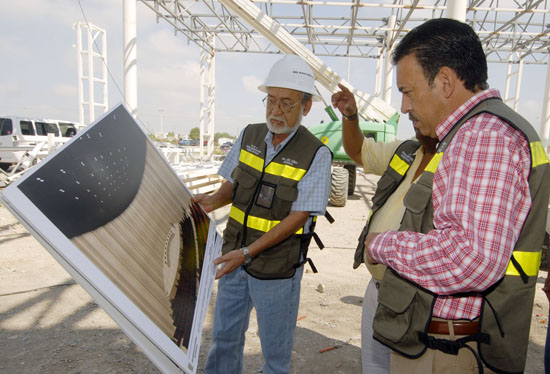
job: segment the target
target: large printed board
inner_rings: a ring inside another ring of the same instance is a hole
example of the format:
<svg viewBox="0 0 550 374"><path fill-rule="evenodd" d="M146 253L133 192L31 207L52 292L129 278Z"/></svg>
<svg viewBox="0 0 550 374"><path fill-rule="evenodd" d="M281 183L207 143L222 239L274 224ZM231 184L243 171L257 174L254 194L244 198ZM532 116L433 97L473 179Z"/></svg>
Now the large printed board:
<svg viewBox="0 0 550 374"><path fill-rule="evenodd" d="M211 293L216 269L212 261L220 253L221 239L214 222L191 198L191 194L123 105L118 105L3 191L1 197L6 206L44 246L147 355L160 370L167 373L196 373L203 324Z"/></svg>

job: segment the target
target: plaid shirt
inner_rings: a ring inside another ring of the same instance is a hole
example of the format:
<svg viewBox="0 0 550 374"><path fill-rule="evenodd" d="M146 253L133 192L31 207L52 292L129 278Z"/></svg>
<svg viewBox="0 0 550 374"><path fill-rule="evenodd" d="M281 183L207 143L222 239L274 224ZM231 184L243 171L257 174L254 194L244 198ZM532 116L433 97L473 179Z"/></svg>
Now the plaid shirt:
<svg viewBox="0 0 550 374"><path fill-rule="evenodd" d="M369 253L375 261L388 265L405 278L440 295L436 301L432 315L446 319L473 319L479 316L482 300L480 296L460 297L444 296L460 292L477 292L485 290L503 277L516 242L531 206L531 200L528 181L531 165L529 144L522 134L495 116L487 113L482 113L467 121L456 134L444 154L435 174L433 183L434 229L427 234L389 231L376 237L369 247ZM438 125L436 132L440 141L452 129L453 125L478 103L485 99L500 96L497 90L491 89L479 93L470 99Z"/></svg>

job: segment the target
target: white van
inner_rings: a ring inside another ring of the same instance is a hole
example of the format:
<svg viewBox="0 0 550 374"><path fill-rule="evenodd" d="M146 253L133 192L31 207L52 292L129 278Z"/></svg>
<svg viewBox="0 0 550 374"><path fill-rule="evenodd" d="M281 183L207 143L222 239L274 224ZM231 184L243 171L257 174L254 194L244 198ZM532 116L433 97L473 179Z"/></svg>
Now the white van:
<svg viewBox="0 0 550 374"><path fill-rule="evenodd" d="M0 168L7 170L10 166L15 164L28 152L32 150L39 144L48 141L48 134L53 134L55 143L60 144L66 142L71 137L75 135L83 126L76 122L13 116L0 116Z"/></svg>

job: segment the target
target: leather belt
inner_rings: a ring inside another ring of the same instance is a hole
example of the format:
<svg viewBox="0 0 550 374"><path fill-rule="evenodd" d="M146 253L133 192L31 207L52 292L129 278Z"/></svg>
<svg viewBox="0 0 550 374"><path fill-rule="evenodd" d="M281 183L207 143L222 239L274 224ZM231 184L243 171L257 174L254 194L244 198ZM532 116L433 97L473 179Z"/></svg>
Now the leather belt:
<svg viewBox="0 0 550 374"><path fill-rule="evenodd" d="M479 323L478 321L471 322L467 321L452 321L454 331L454 335L472 335L478 333ZM431 320L428 330L428 333L446 335L450 335L448 321L439 321Z"/></svg>

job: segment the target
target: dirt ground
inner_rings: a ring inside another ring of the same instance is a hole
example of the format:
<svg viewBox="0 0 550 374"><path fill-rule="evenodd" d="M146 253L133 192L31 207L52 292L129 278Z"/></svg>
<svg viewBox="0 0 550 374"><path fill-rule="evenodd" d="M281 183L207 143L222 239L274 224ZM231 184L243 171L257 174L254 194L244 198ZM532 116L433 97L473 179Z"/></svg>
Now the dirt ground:
<svg viewBox="0 0 550 374"><path fill-rule="evenodd" d="M0 363L0 373L157 373L158 371L145 355L118 327L113 321L4 207L0 207ZM329 207L330 212L337 220L332 226L324 219L320 219L317 230L327 248L321 251L313 244L310 253L320 273L315 274L307 270L302 281L302 293L292 361L292 373L361 373L360 336L361 301L370 276L364 266L354 271L351 266L357 237L368 215L369 207L367 200L374 191L376 181L363 175L358 175L356 191L344 208ZM547 274L540 271L531 327L529 351L526 374L543 373L543 354L548 321L548 302L541 289ZM261 373L262 357L254 314L247 335L243 373ZM212 312L216 289L205 322L198 373L203 372L204 362L211 343ZM319 351L329 347L337 348L323 353ZM217 217L223 222L224 211ZM319 292L320 284L325 292Z"/></svg>

